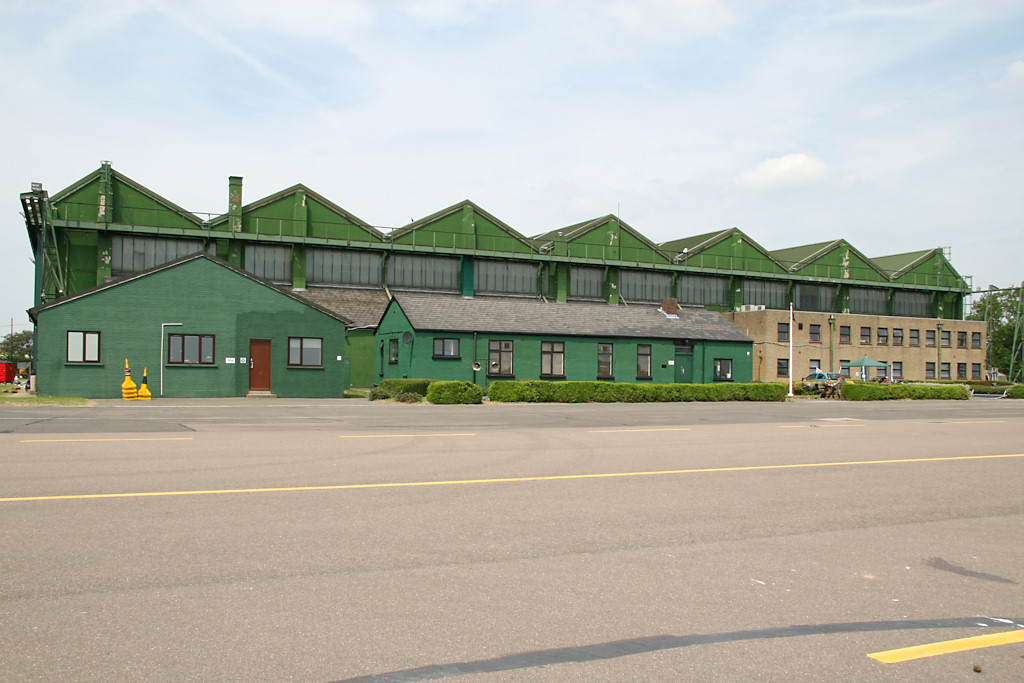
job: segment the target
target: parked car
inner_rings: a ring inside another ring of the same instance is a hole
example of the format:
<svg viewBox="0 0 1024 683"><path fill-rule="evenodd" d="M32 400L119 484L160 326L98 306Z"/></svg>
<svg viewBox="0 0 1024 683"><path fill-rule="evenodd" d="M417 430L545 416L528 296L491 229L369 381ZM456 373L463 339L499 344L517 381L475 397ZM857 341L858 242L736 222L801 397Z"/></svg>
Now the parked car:
<svg viewBox="0 0 1024 683"><path fill-rule="evenodd" d="M806 376L802 381L803 389L808 392L823 392L826 387L835 385L843 382L845 378L839 373L835 372L823 372L819 371Z"/></svg>

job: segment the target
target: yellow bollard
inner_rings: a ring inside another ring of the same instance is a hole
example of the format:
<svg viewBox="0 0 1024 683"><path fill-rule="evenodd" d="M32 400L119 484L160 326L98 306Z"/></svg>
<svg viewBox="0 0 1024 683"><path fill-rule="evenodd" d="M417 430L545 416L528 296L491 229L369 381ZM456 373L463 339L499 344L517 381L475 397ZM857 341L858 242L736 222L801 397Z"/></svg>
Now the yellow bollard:
<svg viewBox="0 0 1024 683"><path fill-rule="evenodd" d="M152 395L148 387L148 383L147 370L149 369L144 367L144 370L142 382L138 389L137 398L139 400L152 400Z"/></svg>
<svg viewBox="0 0 1024 683"><path fill-rule="evenodd" d="M137 388L131 377L131 373L127 359L125 359L125 379L121 386L123 400L138 400Z"/></svg>

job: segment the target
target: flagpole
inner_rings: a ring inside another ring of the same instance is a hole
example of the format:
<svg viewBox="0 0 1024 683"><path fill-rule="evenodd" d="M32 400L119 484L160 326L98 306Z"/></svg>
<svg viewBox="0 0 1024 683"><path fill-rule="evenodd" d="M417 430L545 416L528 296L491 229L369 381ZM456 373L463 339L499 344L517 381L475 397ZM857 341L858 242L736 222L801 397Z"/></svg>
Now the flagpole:
<svg viewBox="0 0 1024 683"><path fill-rule="evenodd" d="M794 332L793 328L794 316L794 308L792 300L790 306L790 317L788 325L789 353L789 359L788 363L789 367L788 378L788 396L793 398L793 374L794 370L793 357L793 342Z"/></svg>

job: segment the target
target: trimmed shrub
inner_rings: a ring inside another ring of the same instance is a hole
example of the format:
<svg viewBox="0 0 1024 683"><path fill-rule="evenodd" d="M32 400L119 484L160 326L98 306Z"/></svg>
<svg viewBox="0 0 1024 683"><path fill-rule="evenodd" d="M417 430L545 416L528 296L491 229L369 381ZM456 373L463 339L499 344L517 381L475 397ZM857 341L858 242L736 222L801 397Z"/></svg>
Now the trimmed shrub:
<svg viewBox="0 0 1024 683"><path fill-rule="evenodd" d="M465 381L435 381L430 384L427 391L426 398L431 404L481 404L483 393L478 385Z"/></svg>
<svg viewBox="0 0 1024 683"><path fill-rule="evenodd" d="M1012 385L1002 384L994 386L990 383L988 384L972 384L969 388L977 394L997 394L1001 395L1011 389Z"/></svg>
<svg viewBox="0 0 1024 683"><path fill-rule="evenodd" d="M843 385L841 392L843 398L854 401L911 399L916 400L965 400L969 398L969 393L965 387L958 385L918 385L906 384L886 385L874 383L862 383L848 382Z"/></svg>
<svg viewBox="0 0 1024 683"><path fill-rule="evenodd" d="M410 393L417 394L421 399L425 396L429 386L434 380L430 379L410 378L395 378L393 379L385 379L381 381L379 386L372 388L369 396L370 400L379 400L397 397L398 394L405 393Z"/></svg>
<svg viewBox="0 0 1024 683"><path fill-rule="evenodd" d="M1013 386L1007 390L1006 397L1014 399L1024 399L1024 384L1019 384Z"/></svg>
<svg viewBox="0 0 1024 683"><path fill-rule="evenodd" d="M400 392L393 397L394 401L402 403L418 403L424 398L420 394L412 392Z"/></svg>
<svg viewBox="0 0 1024 683"><path fill-rule="evenodd" d="M788 386L780 383L753 383L744 385L747 395L745 400L754 401L768 401L781 402L786 400L788 390Z"/></svg>
<svg viewBox="0 0 1024 683"><path fill-rule="evenodd" d="M784 401L787 394L787 386L777 383L734 384L730 383L702 384L672 384L616 383L589 381L570 381L550 382L539 380L520 381L497 381L491 384L488 393L490 400L497 402L550 402L571 403L594 402L671 402L694 401Z"/></svg>

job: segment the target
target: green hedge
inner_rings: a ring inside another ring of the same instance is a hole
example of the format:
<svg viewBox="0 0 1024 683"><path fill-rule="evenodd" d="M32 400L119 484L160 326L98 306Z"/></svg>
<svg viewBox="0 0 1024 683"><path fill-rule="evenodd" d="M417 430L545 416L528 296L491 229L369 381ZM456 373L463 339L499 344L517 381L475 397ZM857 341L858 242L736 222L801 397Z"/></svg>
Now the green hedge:
<svg viewBox="0 0 1024 683"><path fill-rule="evenodd" d="M548 402L571 403L596 402L671 402L694 401L785 401L788 390L787 386L779 383L761 383L739 384L727 383L705 384L661 384L615 383L588 381L551 382L539 380L497 381L489 386L488 396L492 402Z"/></svg>
<svg viewBox="0 0 1024 683"><path fill-rule="evenodd" d="M372 388L369 396L370 400L376 400L393 398L400 394L406 394L410 393L417 394L421 397L426 396L429 385L435 381L431 379L411 378L383 379L378 386Z"/></svg>
<svg viewBox="0 0 1024 683"><path fill-rule="evenodd" d="M874 383L845 382L842 387L841 394L844 399L857 401L913 399L920 400L966 400L970 396L965 386L955 385L940 386L936 385L922 385L902 384L886 385Z"/></svg>
<svg viewBox="0 0 1024 683"><path fill-rule="evenodd" d="M1019 384L1013 386L1007 390L1006 397L1016 399L1024 399L1024 384Z"/></svg>
<svg viewBox="0 0 1024 683"><path fill-rule="evenodd" d="M435 381L429 384L426 397L429 402L435 404L482 404L483 393L481 388L474 383L463 381Z"/></svg>
<svg viewBox="0 0 1024 683"><path fill-rule="evenodd" d="M971 384L970 388L974 393L983 394L1002 394L1008 390L1011 387L1007 385L998 385L994 386L991 384Z"/></svg>

